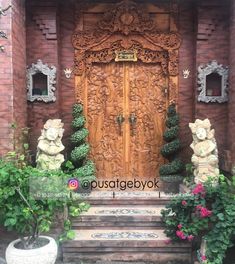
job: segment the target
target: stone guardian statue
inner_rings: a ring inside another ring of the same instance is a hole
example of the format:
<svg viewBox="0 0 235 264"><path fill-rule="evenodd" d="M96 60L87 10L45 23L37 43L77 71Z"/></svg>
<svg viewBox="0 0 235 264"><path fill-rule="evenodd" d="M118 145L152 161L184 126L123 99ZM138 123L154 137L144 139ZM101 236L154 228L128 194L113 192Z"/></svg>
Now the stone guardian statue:
<svg viewBox="0 0 235 264"><path fill-rule="evenodd" d="M38 169L43 170L56 170L60 169L61 165L64 161L64 156L60 152L64 150L65 147L62 143L62 138L64 130L63 127L64 124L61 121L61 119L49 119L45 124L41 135L38 140L37 153L36 159L37 167Z"/></svg>
<svg viewBox="0 0 235 264"><path fill-rule="evenodd" d="M204 183L210 178L215 185L218 181L219 175L218 157L218 153L216 141L214 135L215 132L214 129L211 129L211 124L209 119L201 120L197 119L194 123L189 123L189 126L192 132L193 140L192 144L189 146L193 149L194 153L191 160L195 168L194 173L195 178L194 179L195 183Z"/></svg>

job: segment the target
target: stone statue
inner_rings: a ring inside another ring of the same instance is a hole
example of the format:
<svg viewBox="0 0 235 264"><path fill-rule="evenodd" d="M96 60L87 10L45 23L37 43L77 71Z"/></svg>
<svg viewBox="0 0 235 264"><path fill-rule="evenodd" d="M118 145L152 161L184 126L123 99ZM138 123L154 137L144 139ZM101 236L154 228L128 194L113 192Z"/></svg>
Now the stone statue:
<svg viewBox="0 0 235 264"><path fill-rule="evenodd" d="M62 163L63 163L64 159L64 155L60 154L60 152L64 150L64 145L63 145L61 140L63 135L64 130L63 128L63 124L60 119L49 119L45 124L41 135L38 140L37 153L36 161L37 163L37 168L41 170L56 170L60 169Z"/></svg>
<svg viewBox="0 0 235 264"><path fill-rule="evenodd" d="M211 124L209 119L201 120L197 119L194 123L190 123L189 126L192 132L193 140L192 144L189 146L193 149L194 153L191 160L195 167L194 172L195 180L194 178L195 183L202 183L206 182L210 177L215 185L218 181L219 172L218 163L218 154L216 141L214 135L215 132L214 129L211 129Z"/></svg>

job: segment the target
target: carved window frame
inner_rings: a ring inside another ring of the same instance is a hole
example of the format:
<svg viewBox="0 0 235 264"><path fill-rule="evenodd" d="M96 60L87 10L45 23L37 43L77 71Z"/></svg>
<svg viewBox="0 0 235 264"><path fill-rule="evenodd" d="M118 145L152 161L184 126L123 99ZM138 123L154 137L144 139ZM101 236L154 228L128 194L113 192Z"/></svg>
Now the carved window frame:
<svg viewBox="0 0 235 264"><path fill-rule="evenodd" d="M200 65L198 68L198 91L200 92L198 96L198 100L199 102L212 103L223 103L228 101L228 67L218 63L216 60L212 61L206 65ZM208 75L213 74L211 73L216 73L221 76L221 95L219 96L209 96L205 93L207 92L206 81Z"/></svg>
<svg viewBox="0 0 235 264"><path fill-rule="evenodd" d="M38 60L36 64L32 63L31 68L30 66L27 70L27 100L31 102L38 101L44 102L46 103L51 102L55 102L56 100L55 94L56 86L55 88L56 80L56 67L52 65L53 66L48 66L48 64L43 64L42 60ZM46 95L33 95L33 76L37 73L41 73L47 76L47 88L48 94Z"/></svg>

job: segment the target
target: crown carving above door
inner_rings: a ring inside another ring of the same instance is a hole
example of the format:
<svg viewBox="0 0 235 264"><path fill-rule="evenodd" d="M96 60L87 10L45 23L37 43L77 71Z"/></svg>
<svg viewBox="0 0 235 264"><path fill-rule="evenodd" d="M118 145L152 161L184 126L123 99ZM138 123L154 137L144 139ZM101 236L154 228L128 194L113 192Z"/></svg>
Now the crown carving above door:
<svg viewBox="0 0 235 264"><path fill-rule="evenodd" d="M122 1L121 3L117 4L115 8L105 13L103 18L98 25L100 29L109 31L110 33L119 32L125 35L129 35L131 33L141 33L154 30L154 22L150 18L147 12L142 12L146 10L138 8L137 4L132 1Z"/></svg>
<svg viewBox="0 0 235 264"><path fill-rule="evenodd" d="M156 22L151 17L149 13L145 8L145 5L140 5L132 1L126 0L112 6L104 12L102 17L93 29L83 29L81 25L74 33L72 37L72 43L75 49L74 73L77 75L81 75L85 73L89 73L92 63L99 62L104 63L108 63L114 60L117 51L128 50L135 50L137 53L137 58L143 62L148 63L160 63L164 73L171 76L176 76L178 73L178 49L181 43L181 39L175 28L169 28L169 30L161 31L157 30ZM174 12L169 11L169 19L175 20L175 4L174 6Z"/></svg>

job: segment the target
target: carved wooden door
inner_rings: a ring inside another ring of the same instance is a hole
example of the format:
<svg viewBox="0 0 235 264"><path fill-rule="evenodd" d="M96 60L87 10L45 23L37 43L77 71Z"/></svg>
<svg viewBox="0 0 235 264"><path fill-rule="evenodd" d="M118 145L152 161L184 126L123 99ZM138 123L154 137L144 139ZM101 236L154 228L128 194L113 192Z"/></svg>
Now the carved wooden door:
<svg viewBox="0 0 235 264"><path fill-rule="evenodd" d="M131 120L129 121L130 129L130 133L129 158L128 162L129 166L128 172L130 177L134 177L146 180L156 178L158 175L159 166L164 163L164 160L160 153L160 149L163 144L163 135L165 123L165 113L167 105L167 94L165 94L167 85L167 81L159 64L146 64L140 62L128 65L129 77L128 75L129 103L128 111L130 119L136 119L135 124L131 125Z"/></svg>
<svg viewBox="0 0 235 264"><path fill-rule="evenodd" d="M134 178L141 179L154 179L158 174L159 165L163 163L160 151L163 142L164 120L167 101L165 91L168 84L160 64L130 63L112 63L106 64L93 64L90 73L86 78L85 97L85 108L88 119L88 128L90 132L89 139L91 146L91 157L95 162L97 169L97 177L100 179L121 179L125 180Z"/></svg>

